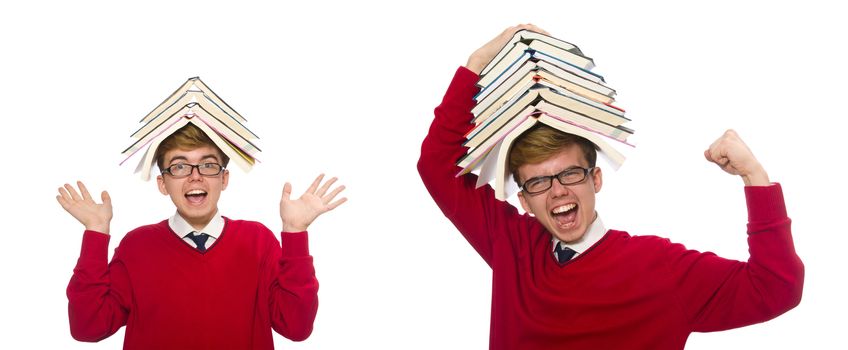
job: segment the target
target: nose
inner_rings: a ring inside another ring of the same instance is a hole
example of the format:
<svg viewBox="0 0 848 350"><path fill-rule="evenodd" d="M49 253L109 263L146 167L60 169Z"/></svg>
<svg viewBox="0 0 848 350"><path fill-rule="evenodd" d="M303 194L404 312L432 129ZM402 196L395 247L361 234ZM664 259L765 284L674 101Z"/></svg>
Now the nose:
<svg viewBox="0 0 848 350"><path fill-rule="evenodd" d="M200 174L200 170L199 167L195 166L193 168L192 166L191 172L189 175L189 179L193 181L198 181L204 177Z"/></svg>
<svg viewBox="0 0 848 350"><path fill-rule="evenodd" d="M552 182L551 187L549 190L549 195L555 198L557 197L564 196L568 195L570 190L567 185L563 185L556 179L552 179Z"/></svg>

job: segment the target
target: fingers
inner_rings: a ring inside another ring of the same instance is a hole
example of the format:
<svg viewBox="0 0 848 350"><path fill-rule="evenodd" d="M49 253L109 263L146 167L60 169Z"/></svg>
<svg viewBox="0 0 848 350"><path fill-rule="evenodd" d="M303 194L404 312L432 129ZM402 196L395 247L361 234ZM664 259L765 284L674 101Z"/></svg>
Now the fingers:
<svg viewBox="0 0 848 350"><path fill-rule="evenodd" d="M316 208L323 212L332 209L345 202L347 198L343 198L335 201L334 200L342 191L347 188L343 185L333 188L331 187L338 181L338 177L333 177L322 183L326 174L320 174L313 182L307 190L298 201L307 200L315 200L323 209ZM292 185L286 181L283 189L282 202L290 201L292 189Z"/></svg>
<svg viewBox="0 0 848 350"><path fill-rule="evenodd" d="M89 192L85 186L81 181L77 181L77 186L78 186L83 199L84 200L92 200L92 199Z"/></svg>
<svg viewBox="0 0 848 350"><path fill-rule="evenodd" d="M101 200L105 206L111 208L111 198L107 191L106 192L105 190L101 192Z"/></svg>
<svg viewBox="0 0 848 350"><path fill-rule="evenodd" d="M287 181L284 185L283 190L282 197L281 197L283 201L287 201L290 200L292 189L292 185L288 182Z"/></svg>
<svg viewBox="0 0 848 350"><path fill-rule="evenodd" d="M346 199L348 198L344 197L338 200L327 205L327 211L333 210L334 209L348 200Z"/></svg>
<svg viewBox="0 0 848 350"><path fill-rule="evenodd" d="M347 188L343 184L334 189L328 194L322 198L324 203L328 203L325 208L325 212L330 211L334 209L347 201L347 197L343 197L335 201L333 201L336 196ZM327 185L329 187L330 184L334 183L337 179L335 177L329 181Z"/></svg>
<svg viewBox="0 0 848 350"><path fill-rule="evenodd" d="M728 137L733 131L728 129L724 134L714 141L705 152L705 156L708 161L715 163L721 166L727 164L728 160L727 156L726 145Z"/></svg>
<svg viewBox="0 0 848 350"><path fill-rule="evenodd" d="M82 199L81 198L75 189L69 184L65 184L64 187L67 192L69 195L71 200L74 201L79 201Z"/></svg>
<svg viewBox="0 0 848 350"><path fill-rule="evenodd" d="M521 24L510 28L514 28L516 29L512 32L513 34L516 32L520 30L527 30L540 33L547 35L551 35L548 32L542 29L537 26L530 23L526 23L528 24Z"/></svg>
<svg viewBox="0 0 848 350"><path fill-rule="evenodd" d="M79 188L79 193L74 187L67 183L60 187L58 189L57 201L66 209L77 202L87 202L92 204L96 204L90 194L90 193L86 187L81 181L76 181ZM107 191L102 191L101 195L101 199L104 205L111 207L111 198Z"/></svg>
<svg viewBox="0 0 848 350"><path fill-rule="evenodd" d="M319 185L323 179L324 178L324 174L322 173L316 178L307 190L306 193L316 193L316 189L317 190Z"/></svg>
<svg viewBox="0 0 848 350"><path fill-rule="evenodd" d="M69 204L72 199L72 198L65 187L59 187L58 189L59 195L62 199L64 202ZM66 186L70 186L67 184L63 185Z"/></svg>
<svg viewBox="0 0 848 350"><path fill-rule="evenodd" d="M70 203L60 194L61 195L57 195L56 198L60 205L67 211L70 205Z"/></svg>
<svg viewBox="0 0 848 350"><path fill-rule="evenodd" d="M337 181L337 177L333 177L321 186L317 192L315 194L319 196L320 197L324 197L325 194L331 185Z"/></svg>
<svg viewBox="0 0 848 350"><path fill-rule="evenodd" d="M333 200L339 193L345 189L345 185L341 185L333 190L328 195L324 197L324 202L329 202Z"/></svg>

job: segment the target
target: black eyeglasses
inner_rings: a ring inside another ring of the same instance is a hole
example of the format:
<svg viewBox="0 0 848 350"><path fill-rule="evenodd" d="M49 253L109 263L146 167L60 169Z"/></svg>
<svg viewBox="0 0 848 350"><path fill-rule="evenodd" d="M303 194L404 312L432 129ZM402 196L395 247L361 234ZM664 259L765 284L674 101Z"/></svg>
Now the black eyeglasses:
<svg viewBox="0 0 848 350"><path fill-rule="evenodd" d="M195 165L184 163L177 163L169 166L162 171L162 174L169 174L175 178L183 178L191 175L194 169L197 168L199 175L210 177L219 175L224 170L223 166L217 163L204 163Z"/></svg>
<svg viewBox="0 0 848 350"><path fill-rule="evenodd" d="M561 185L572 185L580 183L586 179L588 175L595 167L586 168L578 167L571 167L557 174L549 176L541 176L532 178L526 181L521 186L522 190L528 194L532 195L542 193L551 188L553 179L556 178Z"/></svg>

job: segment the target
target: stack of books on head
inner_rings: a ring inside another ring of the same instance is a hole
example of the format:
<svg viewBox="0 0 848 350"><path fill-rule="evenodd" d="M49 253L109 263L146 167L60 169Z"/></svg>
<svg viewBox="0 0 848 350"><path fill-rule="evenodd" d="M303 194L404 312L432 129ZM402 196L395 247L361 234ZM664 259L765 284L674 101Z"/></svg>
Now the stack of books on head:
<svg viewBox="0 0 848 350"><path fill-rule="evenodd" d="M613 105L616 92L606 84L603 77L590 71L594 66L593 60L583 54L579 48L572 44L540 33L523 30L516 33L512 39L480 73L480 78L477 84L481 90L474 98L478 104L471 110L475 127L466 135L468 151L456 164L463 168L457 176L479 170L478 187L493 181L497 199L504 200L519 189L509 178L507 163L508 154L512 144L521 134L539 122L562 131L583 137L597 145L601 155L617 169L624 160L624 156L610 143L632 147L626 140L635 131L622 125L630 120L624 116L624 110Z"/></svg>
<svg viewBox="0 0 848 350"><path fill-rule="evenodd" d="M136 141L121 153L124 158L122 164L143 149L144 151L136 170L145 181L149 180L156 150L163 140L181 128L190 123L202 130L230 159L234 163L247 173L257 161L256 156L261 150L253 143L258 137L244 126L245 119L221 99L197 77L189 79L165 100L142 119L143 126L130 136Z"/></svg>

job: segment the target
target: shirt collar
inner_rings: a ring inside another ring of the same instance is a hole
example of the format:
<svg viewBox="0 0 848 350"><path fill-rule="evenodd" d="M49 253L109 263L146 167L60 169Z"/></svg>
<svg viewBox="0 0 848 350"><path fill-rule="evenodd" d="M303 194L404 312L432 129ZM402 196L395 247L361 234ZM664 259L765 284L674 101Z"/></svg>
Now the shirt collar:
<svg viewBox="0 0 848 350"><path fill-rule="evenodd" d="M173 216L169 218L168 223L170 227L180 238L184 237L190 233L195 231L206 234L216 239L219 237L223 230L224 226L224 218L216 212L212 219L203 229L199 230L194 229L177 211Z"/></svg>
<svg viewBox="0 0 848 350"><path fill-rule="evenodd" d="M552 237L552 251L554 250L557 244L561 244L563 247L567 247L575 251L580 255L600 240L606 232L605 226L599 216L599 214L589 227L586 232L579 240L568 243L562 241L555 237Z"/></svg>

